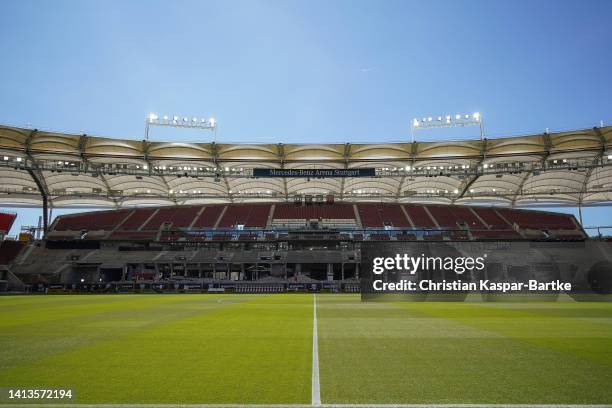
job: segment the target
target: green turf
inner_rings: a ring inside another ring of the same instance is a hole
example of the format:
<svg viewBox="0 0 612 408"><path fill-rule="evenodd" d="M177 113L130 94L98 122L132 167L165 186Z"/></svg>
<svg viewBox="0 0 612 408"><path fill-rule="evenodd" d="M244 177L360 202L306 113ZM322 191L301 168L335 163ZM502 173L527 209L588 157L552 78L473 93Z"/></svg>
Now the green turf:
<svg viewBox="0 0 612 408"><path fill-rule="evenodd" d="M124 403L131 402L154 403L310 403L312 332L312 299L305 296L203 295L104 295L92 296L0 297L0 387L53 387L74 389L77 403Z"/></svg>
<svg viewBox="0 0 612 408"><path fill-rule="evenodd" d="M361 403L458 403L591 404L612 402L612 304L563 302L553 303L460 303L442 302L360 303L358 299L345 296L321 297L318 306L321 391L324 402Z"/></svg>
<svg viewBox="0 0 612 408"><path fill-rule="evenodd" d="M184 295L0 296L0 388L54 387L75 389L77 403L310 403L311 383L313 295L244 295ZM553 303L361 303L358 295L317 295L321 395L323 403L612 403L612 304L563 302Z"/></svg>

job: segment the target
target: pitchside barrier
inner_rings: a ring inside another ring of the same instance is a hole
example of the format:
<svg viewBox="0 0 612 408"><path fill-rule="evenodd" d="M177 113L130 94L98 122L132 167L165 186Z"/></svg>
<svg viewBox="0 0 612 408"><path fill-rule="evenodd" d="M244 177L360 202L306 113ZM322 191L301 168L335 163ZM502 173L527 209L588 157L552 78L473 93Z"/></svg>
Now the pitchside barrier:
<svg viewBox="0 0 612 408"><path fill-rule="evenodd" d="M49 294L79 294L144 293L158 294L167 293L177 294L182 293L270 293L337 293L341 292L356 293L360 291L360 283L346 283L326 282L304 283L285 282L277 283L242 282L181 283L163 281L165 282L125 282L90 284L36 284L27 286L26 293Z"/></svg>
<svg viewBox="0 0 612 408"><path fill-rule="evenodd" d="M408 300L412 301L441 300L461 301L474 300L474 293L483 301L514 301L518 300L555 301L568 296L575 300L612 301L612 242L591 241L573 242L528 242L492 241L488 242L363 242L361 249L361 295L363 301Z"/></svg>

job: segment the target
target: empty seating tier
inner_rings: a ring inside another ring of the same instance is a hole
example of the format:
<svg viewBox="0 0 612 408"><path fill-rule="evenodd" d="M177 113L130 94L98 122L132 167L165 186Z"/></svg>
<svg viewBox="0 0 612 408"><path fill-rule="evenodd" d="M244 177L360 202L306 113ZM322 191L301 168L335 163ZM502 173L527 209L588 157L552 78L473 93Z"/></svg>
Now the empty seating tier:
<svg viewBox="0 0 612 408"><path fill-rule="evenodd" d="M25 242L5 240L0 243L0 265L7 265L11 263L15 259L19 253L25 246Z"/></svg>
<svg viewBox="0 0 612 408"><path fill-rule="evenodd" d="M507 209L497 209L498 213L500 214L509 221L515 223L521 228L539 230L576 230L577 226L573 220L573 216L566 214L553 213L536 211L514 210Z"/></svg>
<svg viewBox="0 0 612 408"><path fill-rule="evenodd" d="M273 219L290 220L290 219L305 220L316 220L320 219L341 220L354 220L355 216L352 204L340 204L328 205L310 205L306 206L291 204L276 204Z"/></svg>
<svg viewBox="0 0 612 408"><path fill-rule="evenodd" d="M222 212L225 207L220 205L218 206L206 206L203 211L198 217L192 227L198 229L210 228L214 227Z"/></svg>
<svg viewBox="0 0 612 408"><path fill-rule="evenodd" d="M427 207L431 215L437 222L440 227L444 229L459 229L467 227L477 229L484 229L485 225L474 215L468 207L450 206L432 205Z"/></svg>
<svg viewBox="0 0 612 408"><path fill-rule="evenodd" d="M0 231L5 233L9 231L10 231L11 228L16 218L16 214L14 213L0 213Z"/></svg>
<svg viewBox="0 0 612 408"><path fill-rule="evenodd" d="M510 225L498 214L494 208L482 207L473 207L474 212L486 223L491 230L507 230L511 229L511 225Z"/></svg>
<svg viewBox="0 0 612 408"><path fill-rule="evenodd" d="M59 216L48 236L49 240L102 240L106 239L137 240L154 240L158 238L163 241L212 239L217 240L278 240L288 239L285 231L295 224L302 228L321 228L330 231L330 239L379 240L391 239L404 241L449 239L453 240L522 239L533 240L546 239L569 240L584 239L586 235L573 216L568 214L500 208L428 204L366 203L349 204L345 203L314 205L298 205L286 203L276 203L271 217L272 203L233 204L224 204L151 207L94 212ZM0 214L0 228L9 228L14 220L14 214ZM311 220L321 220L327 223L324 227L311 225ZM390 227L398 230L393 232L381 231ZM356 227L358 217L364 230ZM265 230L257 234L253 229ZM89 231L85 236L80 232L84 230ZM239 230L237 234L228 230ZM270 217L273 221L267 226Z"/></svg>
<svg viewBox="0 0 612 408"><path fill-rule="evenodd" d="M398 227L409 227L410 225L399 204L368 204L358 204L357 206L362 224L364 228L374 228L387 226Z"/></svg>
<svg viewBox="0 0 612 408"><path fill-rule="evenodd" d="M158 230L163 223L170 223L173 228L184 228L189 227L202 207L170 207L168 208L160 208L158 212L152 217L142 229L145 230Z"/></svg>
<svg viewBox="0 0 612 408"><path fill-rule="evenodd" d="M54 228L56 231L77 230L112 230L124 220L131 210L127 210L93 212L89 213L65 215L59 218Z"/></svg>
<svg viewBox="0 0 612 408"><path fill-rule="evenodd" d="M432 217L436 220L440 228L447 229L458 229L457 219L448 206L428 206L427 208Z"/></svg>
<svg viewBox="0 0 612 408"><path fill-rule="evenodd" d="M246 204L244 205L228 205L226 210L218 226L220 228L232 228L238 225L242 225L248 228L266 228L267 220L271 205L269 204Z"/></svg>
<svg viewBox="0 0 612 408"><path fill-rule="evenodd" d="M119 229L122 230L138 230L147 219L149 219L153 213L158 209L154 208L138 208L122 223Z"/></svg>
<svg viewBox="0 0 612 408"><path fill-rule="evenodd" d="M436 225L422 205L404 205L404 208L409 216L413 223L415 228L424 229L433 229L438 227Z"/></svg>

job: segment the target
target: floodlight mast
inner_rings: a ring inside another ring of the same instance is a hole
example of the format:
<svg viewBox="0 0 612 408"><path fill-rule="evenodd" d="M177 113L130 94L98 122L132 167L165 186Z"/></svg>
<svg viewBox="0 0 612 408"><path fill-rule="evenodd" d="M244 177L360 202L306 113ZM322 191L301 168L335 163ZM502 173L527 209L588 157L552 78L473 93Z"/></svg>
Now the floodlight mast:
<svg viewBox="0 0 612 408"><path fill-rule="evenodd" d="M415 131L422 129L459 127L472 126L479 126L481 140L484 140L484 125L482 115L478 112L471 114L460 114L432 117L414 118L411 123L411 130L412 142L415 142Z"/></svg>
<svg viewBox="0 0 612 408"><path fill-rule="evenodd" d="M145 140L149 140L149 130L151 126L156 126L180 128L191 128L208 130L216 132L217 122L214 117L206 118L199 118L195 117L191 118L187 117L182 117L175 115L171 117L167 116L159 117L156 113L151 113L146 117L145 124Z"/></svg>

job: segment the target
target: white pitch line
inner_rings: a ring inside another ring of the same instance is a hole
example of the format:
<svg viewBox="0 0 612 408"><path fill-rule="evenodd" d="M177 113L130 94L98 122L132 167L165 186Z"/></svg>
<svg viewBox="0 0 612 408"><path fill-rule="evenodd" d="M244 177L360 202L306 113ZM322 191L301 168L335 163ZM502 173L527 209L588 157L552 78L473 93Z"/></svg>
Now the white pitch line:
<svg viewBox="0 0 612 408"><path fill-rule="evenodd" d="M0 407L5 408L15 407L16 408L32 408L36 407L53 408L239 408L243 407L256 408L311 408L313 405L303 404L162 404L72 404L68 403L62 404L39 404L35 403L7 404L1 403ZM611 404L498 404L484 404L480 403L474 404L434 404L360 404L352 403L343 404L320 404L319 407L324 408L490 408L578 408L582 407L591 408L612 408Z"/></svg>
<svg viewBox="0 0 612 408"><path fill-rule="evenodd" d="M319 365L318 346L317 318L316 293L314 294L313 309L313 348L312 353L313 357L312 364L312 391L311 406L321 406L320 385Z"/></svg>

